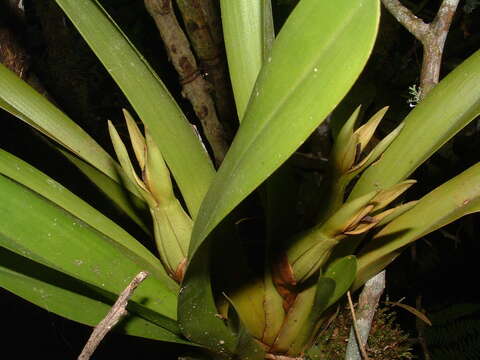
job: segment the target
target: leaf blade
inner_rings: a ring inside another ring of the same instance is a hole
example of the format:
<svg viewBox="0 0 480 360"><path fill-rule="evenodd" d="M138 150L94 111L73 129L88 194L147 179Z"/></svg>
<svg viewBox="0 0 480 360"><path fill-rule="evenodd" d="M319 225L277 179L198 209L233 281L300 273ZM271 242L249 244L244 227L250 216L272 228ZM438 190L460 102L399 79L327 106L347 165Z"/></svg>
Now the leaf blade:
<svg viewBox="0 0 480 360"><path fill-rule="evenodd" d="M165 273L161 271L162 267L157 258L134 238L119 226L84 201L76 196L61 185L27 163L0 149L0 173L21 184L49 200L84 222L135 253L151 264L154 269L158 269L155 273L166 283L172 291L176 291L179 287Z"/></svg>
<svg viewBox="0 0 480 360"><path fill-rule="evenodd" d="M273 24L270 0L259 0L255 1L247 0L239 0L235 1L225 0L220 1L221 9L223 30L230 74L239 120L241 121L247 107L256 79L264 61L267 57L274 37L273 30Z"/></svg>
<svg viewBox="0 0 480 360"><path fill-rule="evenodd" d="M125 247L92 228L80 220L49 201L21 185L0 174L0 215L3 220L0 226L0 246L71 276L112 294L119 294L136 274L143 270L152 271L152 276L147 279L132 297L132 302L138 304L137 309L171 331L177 328L175 321L176 315L176 296L157 278L155 270L152 265ZM28 214L28 226L25 226L25 218Z"/></svg>
<svg viewBox="0 0 480 360"><path fill-rule="evenodd" d="M155 142L161 151L180 189L192 216L195 217L205 194L215 173L213 166L202 146L193 129L159 78L140 55L97 1L89 0L55 0L69 18L124 93L141 119L148 128Z"/></svg>
<svg viewBox="0 0 480 360"><path fill-rule="evenodd" d="M477 163L452 179L443 184L420 199L414 207L401 215L388 224L367 244L358 257L358 268L357 277L352 288L359 287L381 270L398 256L404 246L429 233L467 214L480 211L480 163Z"/></svg>
<svg viewBox="0 0 480 360"><path fill-rule="evenodd" d="M92 326L97 325L109 310L112 304L107 299L103 299L90 288L85 287L82 283L60 273L1 248L0 249L0 283L2 287L36 305L56 314L77 322ZM115 330L130 335L143 337L156 340L187 344L188 342L180 338L175 334L135 315L129 314L128 318L116 327Z"/></svg>
<svg viewBox="0 0 480 360"><path fill-rule="evenodd" d="M361 0L353 6L349 0L335 3L311 0L305 0L299 3L280 33L272 48L272 61L263 67L255 88L255 98L251 101L244 120L228 154L220 169L202 206L202 210L194 228L190 250L192 255L206 237L221 220L242 200L273 172L308 136L313 130L343 97L363 67L371 51L378 26L379 2L375 0ZM348 70L339 74L331 67L334 62L336 67L343 63ZM327 92L321 90L327 85L335 83L335 89ZM300 43L306 59L299 60ZM352 52L356 54L354 61L350 58ZM324 45L318 44L324 35ZM348 52L341 50L349 48Z"/></svg>
<svg viewBox="0 0 480 360"><path fill-rule="evenodd" d="M354 198L379 188L386 188L405 179L419 166L446 142L471 121L480 114L480 50L472 55L442 80L415 108L404 120L405 125L400 133L383 154L379 161L368 168L362 175L352 191L350 198Z"/></svg>

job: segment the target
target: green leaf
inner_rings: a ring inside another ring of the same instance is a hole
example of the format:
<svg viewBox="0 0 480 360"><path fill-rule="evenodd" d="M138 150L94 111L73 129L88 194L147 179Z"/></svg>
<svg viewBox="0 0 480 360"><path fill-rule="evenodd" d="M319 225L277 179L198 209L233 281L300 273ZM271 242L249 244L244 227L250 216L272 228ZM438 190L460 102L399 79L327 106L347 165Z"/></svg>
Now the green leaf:
<svg viewBox="0 0 480 360"><path fill-rule="evenodd" d="M220 0L223 30L230 74L237 110L238 116L241 121L247 107L256 79L264 61L268 56L274 37L271 4L271 0L238 0L234 1L228 0Z"/></svg>
<svg viewBox="0 0 480 360"><path fill-rule="evenodd" d="M323 278L319 282L320 287L317 288L316 284L314 284L304 290L297 295L293 304L286 315L284 323L272 347L272 351L276 353L286 353L290 354L290 348L304 328L305 324L309 322L311 311L315 305L317 289L322 295L322 299L329 297L333 290L335 285L333 279Z"/></svg>
<svg viewBox="0 0 480 360"><path fill-rule="evenodd" d="M304 351L309 342L313 341L315 334L323 315L324 311L337 302L348 290L355 279L357 268L357 261L355 256L347 256L333 262L327 269L325 273L319 278L314 302L309 316L295 340L290 347L289 353L294 355Z"/></svg>
<svg viewBox="0 0 480 360"><path fill-rule="evenodd" d="M183 334L190 340L196 343L201 344L210 349L216 352L225 354L232 354L236 351L237 337L230 328L226 325L217 311L213 297L210 279L210 271L209 250L207 246L203 246L198 252L196 256L191 260L186 272L179 295L178 312L178 321Z"/></svg>
<svg viewBox="0 0 480 360"><path fill-rule="evenodd" d="M97 325L109 311L113 303L92 288L73 278L4 249L0 247L0 286L10 291L34 304L63 317L91 326ZM130 312L128 316L117 325L114 330L125 334L157 340L186 344L190 344L175 334L135 315Z"/></svg>
<svg viewBox="0 0 480 360"><path fill-rule="evenodd" d="M97 169L93 166L58 146L55 146L56 150L63 154L68 160L94 184L121 210L127 215L148 234L150 234L150 230L146 227L144 220L136 213L147 213L147 207L144 200L126 190L126 187L116 182ZM126 175L120 174L125 176L125 180L122 181L122 184L126 184Z"/></svg>
<svg viewBox="0 0 480 360"><path fill-rule="evenodd" d="M232 299L226 298L229 304L228 311L228 322L229 326L235 334L237 338L237 341L234 353L235 359L250 360L263 360L265 356L265 350L250 332L245 324L241 319L239 311Z"/></svg>
<svg viewBox="0 0 480 360"><path fill-rule="evenodd" d="M49 200L98 231L104 234L111 239L130 250L151 264L153 270L158 277L174 291L178 291L178 286L164 271L158 259L134 238L119 226L57 182L23 161L8 153L0 149L0 173L21 184ZM28 222L28 217L25 217L25 221Z"/></svg>
<svg viewBox="0 0 480 360"><path fill-rule="evenodd" d="M105 150L101 147L83 130L62 112L45 98L3 65L0 64L0 107L22 120L85 160L116 181L120 181L118 175L118 169L115 162Z"/></svg>
<svg viewBox="0 0 480 360"><path fill-rule="evenodd" d="M134 276L143 270L153 273L134 294L131 301L136 312L159 325L173 332L179 332L176 323L176 296L156 275L157 271L151 264L118 242L113 240L51 202L21 185L1 175L0 182L0 246L87 283L112 295L118 295L128 284Z"/></svg>
<svg viewBox="0 0 480 360"><path fill-rule="evenodd" d="M326 271L321 277L330 278L335 281L335 287L334 291L327 304L327 308L335 303L348 291L352 284L355 278L357 271L357 260L355 256L351 255L337 260L330 265L328 267Z"/></svg>
<svg viewBox="0 0 480 360"><path fill-rule="evenodd" d="M238 336L238 340L235 353L236 357L240 360L265 360L265 350L261 347L260 343L253 338L248 332L245 326L241 325L240 330Z"/></svg>
<svg viewBox="0 0 480 360"><path fill-rule="evenodd" d="M404 120L405 125L401 132L384 153L378 162L374 164L363 173L350 195L351 199L379 188L387 188L407 178L411 173L460 130L480 114L480 49L462 63L438 84L415 108Z"/></svg>
<svg viewBox="0 0 480 360"><path fill-rule="evenodd" d="M357 276L353 287L357 288L364 284L367 280L379 272L395 258L405 246L429 233L446 225L467 214L480 211L480 162L458 175L426 195L411 209L401 215L388 224L367 244L358 257L359 264Z"/></svg>
<svg viewBox="0 0 480 360"><path fill-rule="evenodd" d="M193 253L217 224L237 205L257 187L296 150L332 110L350 88L365 64L372 49L378 27L379 9L379 0L364 0L353 2L347 0L335 1L302 0L297 6L283 27L272 48L271 61L266 63L259 75L252 98L239 131L207 195L194 228L189 254Z"/></svg>
<svg viewBox="0 0 480 360"><path fill-rule="evenodd" d="M191 215L195 218L201 203L215 173L213 166L207 154L204 150L192 127L159 78L96 0L56 0L57 4L61 7L121 89L143 122L148 128L155 142L159 148L181 191Z"/></svg>
<svg viewBox="0 0 480 360"><path fill-rule="evenodd" d="M2 108L63 146L85 161L83 164L72 155L58 148L65 156L87 174L92 181L105 193L128 215L138 224L148 232L142 221L135 212L131 202L127 200L126 190L117 190L118 184L122 184L122 171L118 165L103 148L98 145L91 137L69 118L40 94L6 68L0 63L0 108ZM134 194L138 195L134 187L127 183L125 188ZM133 202L139 203L140 199L133 200L135 196L131 195Z"/></svg>

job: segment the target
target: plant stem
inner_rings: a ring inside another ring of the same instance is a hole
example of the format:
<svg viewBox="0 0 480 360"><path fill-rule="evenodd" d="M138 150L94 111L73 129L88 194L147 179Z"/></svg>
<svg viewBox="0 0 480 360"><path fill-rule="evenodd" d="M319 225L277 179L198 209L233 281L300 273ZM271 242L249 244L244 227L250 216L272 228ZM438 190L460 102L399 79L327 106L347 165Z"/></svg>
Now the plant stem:
<svg viewBox="0 0 480 360"><path fill-rule="evenodd" d="M365 286L360 295L358 304L357 319L354 321L358 329L360 344L358 344L353 325L351 329L346 352L345 360L361 360L359 349L365 348L370 330L372 321L381 296L385 288L385 270L375 276L366 283Z"/></svg>
<svg viewBox="0 0 480 360"><path fill-rule="evenodd" d="M173 10L171 0L144 0L146 8L150 14L154 19L171 61L180 77L180 81L182 86L182 95L188 99L192 105L195 112L201 123L205 135L212 149L216 164L220 165L228 148L228 143L225 131L217 116L213 100L210 94L210 86L201 74L187 38L179 24Z"/></svg>
<svg viewBox="0 0 480 360"><path fill-rule="evenodd" d="M430 24L425 23L424 21L416 16L407 8L401 4L399 0L382 0L382 2L392 15L411 33L422 43L423 49L423 59L420 80L420 86L421 90L420 99L423 99L428 93L439 81L441 62L445 41L455 12L460 0L443 0L435 18Z"/></svg>
<svg viewBox="0 0 480 360"><path fill-rule="evenodd" d="M138 274L137 274L127 287L122 292L110 310L105 317L95 328L77 360L88 360L106 335L122 318L129 313L126 309L129 299L135 290L140 284L144 280L148 277L149 273L145 271L142 271Z"/></svg>

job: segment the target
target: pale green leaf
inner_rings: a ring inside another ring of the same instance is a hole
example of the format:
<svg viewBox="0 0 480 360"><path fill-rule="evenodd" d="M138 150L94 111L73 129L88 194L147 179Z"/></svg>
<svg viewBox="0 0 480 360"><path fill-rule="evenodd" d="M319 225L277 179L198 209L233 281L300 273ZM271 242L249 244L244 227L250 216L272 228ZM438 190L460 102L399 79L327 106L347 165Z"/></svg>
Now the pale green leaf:
<svg viewBox="0 0 480 360"><path fill-rule="evenodd" d="M137 196L126 190L126 185L122 187L128 180L123 172L119 174L122 179L121 183L116 182L97 169L93 166L58 146L54 147L60 152L101 191L120 209L126 214L148 234L150 234L150 231L145 224L144 220L138 214L147 213L147 207L145 202ZM124 176L126 180L122 180Z"/></svg>
<svg viewBox="0 0 480 360"><path fill-rule="evenodd" d="M134 199L138 194L133 186L122 181L122 171L116 162L91 137L69 118L40 94L6 68L0 63L0 108L2 108L66 148L85 162L79 160L75 161L75 157L57 146L57 150L61 151L66 157L82 170L86 170L87 176L128 215L145 230L148 231L132 205L132 201L137 204L142 201ZM131 201L127 201L127 188L132 194ZM124 189L119 189L117 184L125 184Z"/></svg>
<svg viewBox="0 0 480 360"><path fill-rule="evenodd" d="M415 108L404 120L404 127L379 160L363 173L349 197L354 198L376 189L382 189L387 188L405 179L454 135L480 114L480 50L478 50L441 81Z"/></svg>
<svg viewBox="0 0 480 360"><path fill-rule="evenodd" d="M85 160L116 181L119 181L118 172L115 162L105 150L101 147L83 130L67 116L40 94L3 65L0 63L0 107L22 120Z"/></svg>
<svg viewBox="0 0 480 360"><path fill-rule="evenodd" d="M224 36L230 74L239 120L241 121L247 107L254 85L263 62L268 56L274 36L273 31L273 25L271 5L271 0L220 0Z"/></svg>
<svg viewBox="0 0 480 360"><path fill-rule="evenodd" d="M57 4L61 7L128 99L142 121L148 128L154 140L158 146L182 193L191 215L195 218L201 203L215 173L213 166L207 154L204 150L192 127L159 78L96 0L56 0Z"/></svg>
<svg viewBox="0 0 480 360"><path fill-rule="evenodd" d="M480 162L465 171L424 196L414 207L401 215L388 224L367 244L358 257L358 267L357 278L354 284L354 288L361 286L370 278L379 272L397 256L402 248L425 235L446 225L467 214L480 211Z"/></svg>
<svg viewBox="0 0 480 360"><path fill-rule="evenodd" d="M353 3L347 0L335 1L302 0L297 6L283 27L273 46L270 59L262 69L256 84L252 98L239 131L210 189L194 228L190 250L191 255L217 224L237 205L266 179L296 150L341 100L361 72L373 47L377 31L379 18L379 0L361 0Z"/></svg>

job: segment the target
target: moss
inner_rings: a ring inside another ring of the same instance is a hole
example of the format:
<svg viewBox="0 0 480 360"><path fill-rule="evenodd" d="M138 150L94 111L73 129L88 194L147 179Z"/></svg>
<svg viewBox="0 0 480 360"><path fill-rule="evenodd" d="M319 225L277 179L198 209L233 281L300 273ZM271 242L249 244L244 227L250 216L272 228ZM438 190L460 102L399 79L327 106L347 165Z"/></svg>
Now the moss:
<svg viewBox="0 0 480 360"><path fill-rule="evenodd" d="M408 334L403 331L395 321L396 317L396 313L390 307L386 306L378 310L375 315L369 337L366 350L371 359L380 360L398 360L413 359L412 349ZM352 323L349 309L345 308L339 312L335 320L325 332L320 336L315 355L309 356L313 360L344 360L350 329Z"/></svg>

